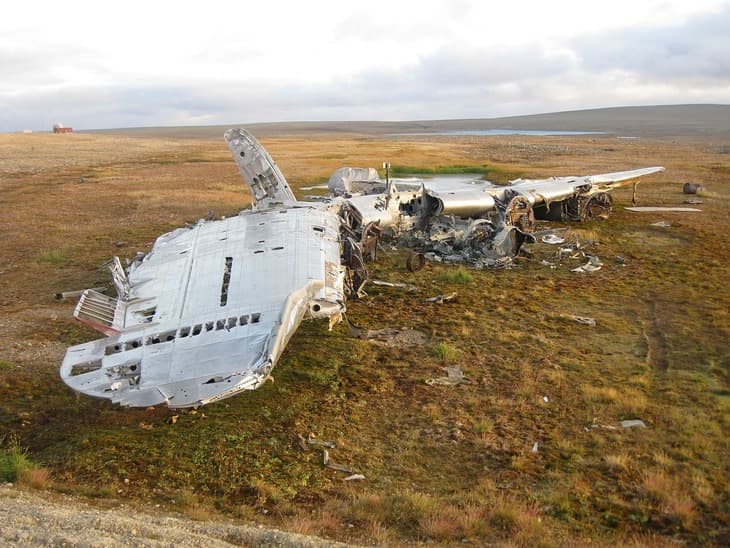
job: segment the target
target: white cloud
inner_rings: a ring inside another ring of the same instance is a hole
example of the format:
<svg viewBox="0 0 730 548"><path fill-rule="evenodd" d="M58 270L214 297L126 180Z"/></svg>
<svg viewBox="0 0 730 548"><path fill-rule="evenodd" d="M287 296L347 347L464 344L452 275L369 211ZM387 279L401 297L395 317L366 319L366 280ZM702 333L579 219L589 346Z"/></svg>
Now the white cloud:
<svg viewBox="0 0 730 548"><path fill-rule="evenodd" d="M598 3L572 1L487 3L474 0L406 2L375 0L357 5L336 1L233 3L211 0L204 3L131 1L114 5L95 2L38 2L6 5L0 24L0 131L47 128L57 120L82 128L124 126L327 119L398 119L496 116L623 104L686 102L730 102L730 34L730 4L725 0L653 0L641 3L626 0Z"/></svg>

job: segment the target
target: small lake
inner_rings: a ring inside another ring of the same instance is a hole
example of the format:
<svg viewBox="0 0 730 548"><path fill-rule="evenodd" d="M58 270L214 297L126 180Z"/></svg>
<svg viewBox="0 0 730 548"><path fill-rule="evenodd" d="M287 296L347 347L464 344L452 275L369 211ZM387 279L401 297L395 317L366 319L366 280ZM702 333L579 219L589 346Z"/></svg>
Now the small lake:
<svg viewBox="0 0 730 548"><path fill-rule="evenodd" d="M495 136L514 135L537 136L566 136L589 135L605 135L605 132L593 131L544 130L529 130L507 129L486 129L482 130L453 130L445 131L423 132L399 133L393 135L408 136L439 135L468 136Z"/></svg>

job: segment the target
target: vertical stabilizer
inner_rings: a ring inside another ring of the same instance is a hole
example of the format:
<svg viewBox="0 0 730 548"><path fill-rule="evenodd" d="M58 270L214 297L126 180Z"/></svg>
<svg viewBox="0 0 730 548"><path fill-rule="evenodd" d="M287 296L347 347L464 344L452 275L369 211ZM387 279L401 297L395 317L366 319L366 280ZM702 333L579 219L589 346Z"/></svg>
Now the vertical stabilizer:
<svg viewBox="0 0 730 548"><path fill-rule="evenodd" d="M228 129L225 133L225 139L245 182L250 188L253 195L255 206L265 209L278 204L286 205L295 203L296 199L285 178L273 160L266 151L252 135L244 129Z"/></svg>

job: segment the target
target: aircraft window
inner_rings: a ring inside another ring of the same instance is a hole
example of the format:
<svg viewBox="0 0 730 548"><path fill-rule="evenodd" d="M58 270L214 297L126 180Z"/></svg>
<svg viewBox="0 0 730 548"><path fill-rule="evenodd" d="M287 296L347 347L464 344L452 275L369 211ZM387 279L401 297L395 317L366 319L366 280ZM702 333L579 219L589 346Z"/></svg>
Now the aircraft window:
<svg viewBox="0 0 730 548"><path fill-rule="evenodd" d="M272 250L282 250L285 248L282 246L276 246L278 247L273 247Z"/></svg>
<svg viewBox="0 0 730 548"><path fill-rule="evenodd" d="M243 326L248 324L248 316L246 315L244 315L240 317L239 321L239 325Z"/></svg>
<svg viewBox="0 0 730 548"><path fill-rule="evenodd" d="M102 364L102 360L96 360L87 362L73 365L69 376L75 376L95 371L101 368Z"/></svg>
<svg viewBox="0 0 730 548"><path fill-rule="evenodd" d="M142 345L142 343L141 339L135 339L131 341L127 341L125 344L125 348L124 349L125 351L137 348Z"/></svg>
<svg viewBox="0 0 730 548"><path fill-rule="evenodd" d="M259 323L261 315L260 313L255 313L251 315L251 323Z"/></svg>
<svg viewBox="0 0 730 548"><path fill-rule="evenodd" d="M198 324L194 326L192 331L192 335L195 336L200 334L202 330L202 325L200 324Z"/></svg>
<svg viewBox="0 0 730 548"><path fill-rule="evenodd" d="M173 331L164 332L153 336L148 339L149 342L146 341L145 344L158 344L175 340L175 333L174 329Z"/></svg>
<svg viewBox="0 0 730 548"><path fill-rule="evenodd" d="M118 353L122 351L122 347L121 344L112 344L114 345L110 345L105 348L105 355L112 355Z"/></svg>
<svg viewBox="0 0 730 548"><path fill-rule="evenodd" d="M237 317L232 317L227 319L227 328L229 329L236 326L237 321Z"/></svg>
<svg viewBox="0 0 730 548"><path fill-rule="evenodd" d="M187 337L190 333L190 327L184 327L179 329L179 333L178 336L181 337Z"/></svg>

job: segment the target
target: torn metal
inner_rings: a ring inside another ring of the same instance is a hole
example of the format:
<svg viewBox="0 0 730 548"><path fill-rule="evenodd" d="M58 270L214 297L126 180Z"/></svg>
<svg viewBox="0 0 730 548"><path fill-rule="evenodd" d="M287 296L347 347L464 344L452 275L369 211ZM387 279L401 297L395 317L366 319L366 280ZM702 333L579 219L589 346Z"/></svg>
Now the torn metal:
<svg viewBox="0 0 730 548"><path fill-rule="evenodd" d="M315 202L298 201L275 162L253 136L241 128L226 131L225 140L252 195L254 206L233 217L213 221L212 216L159 237L148 254L139 254L126 266L115 256L107 265L117 295L112 296L91 288L82 293L73 316L104 334L104 338L68 348L60 370L63 381L76 391L126 406L146 407L164 403L173 408L205 405L263 385L302 319L328 319L331 328L344 317L346 297L361 296L368 276L365 262L376 259L379 238L389 237L399 244L418 248L408 268L416 272L427 258L473 265L507 265L525 241L534 241L535 219L588 220L607 216L611 210L610 190L631 180L663 170L660 166L602 175L512 181L507 187L468 179L381 179L373 168L341 168L329 180L330 198ZM361 333L392 347L423 343L426 335L410 329L391 333Z"/></svg>
<svg viewBox="0 0 730 548"><path fill-rule="evenodd" d="M471 381L465 377L461 369L457 366L448 366L442 369L448 374L445 376L428 379L424 382L429 385L434 386L432 385L455 386L464 383L470 383Z"/></svg>

